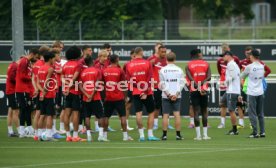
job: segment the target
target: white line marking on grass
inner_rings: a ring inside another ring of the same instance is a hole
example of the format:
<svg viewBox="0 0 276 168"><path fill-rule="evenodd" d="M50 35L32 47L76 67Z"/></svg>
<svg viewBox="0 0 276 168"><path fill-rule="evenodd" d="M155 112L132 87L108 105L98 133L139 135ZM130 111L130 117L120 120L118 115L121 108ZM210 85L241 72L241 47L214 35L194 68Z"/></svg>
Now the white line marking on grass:
<svg viewBox="0 0 276 168"><path fill-rule="evenodd" d="M233 148L235 149L227 149L215 150L203 151L185 152L179 152L171 153L159 154L153 155L155 154L149 155L132 156L120 157L111 158L101 159L81 160L77 161L57 162L55 163L35 164L23 165L19 166L3 167L0 168L16 168L31 167L48 166L59 165L74 164L89 163L93 162L110 161L120 160L129 159L146 158L155 157L170 156L174 155L189 154L207 153L220 152L240 151L249 150L264 149L266 148L242 148L238 149ZM267 148L270 149L272 148Z"/></svg>

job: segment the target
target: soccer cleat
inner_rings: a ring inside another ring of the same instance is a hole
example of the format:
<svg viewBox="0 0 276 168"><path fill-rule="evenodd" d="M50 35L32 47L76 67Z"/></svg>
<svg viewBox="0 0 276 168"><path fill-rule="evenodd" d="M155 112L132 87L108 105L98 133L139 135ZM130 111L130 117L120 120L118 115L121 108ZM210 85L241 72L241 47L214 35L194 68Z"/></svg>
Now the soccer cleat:
<svg viewBox="0 0 276 168"><path fill-rule="evenodd" d="M130 131L134 130L134 128L128 127L127 126L127 130Z"/></svg>
<svg viewBox="0 0 276 168"><path fill-rule="evenodd" d="M217 128L220 129L225 128L225 124L220 123Z"/></svg>
<svg viewBox="0 0 276 168"><path fill-rule="evenodd" d="M158 129L158 125L154 125L153 128L153 130L157 130Z"/></svg>
<svg viewBox="0 0 276 168"><path fill-rule="evenodd" d="M111 132L115 132L117 130L112 129L114 128L108 127L108 131Z"/></svg>
<svg viewBox="0 0 276 168"><path fill-rule="evenodd" d="M167 140L167 136L162 136L161 139L162 141L166 141Z"/></svg>
<svg viewBox="0 0 276 168"><path fill-rule="evenodd" d="M246 127L244 126L239 124L237 127L237 129L244 129Z"/></svg>
<svg viewBox="0 0 276 168"><path fill-rule="evenodd" d="M106 138L102 136L99 136L98 139L99 142L108 142L110 141Z"/></svg>
<svg viewBox="0 0 276 168"><path fill-rule="evenodd" d="M266 137L265 133L260 133L260 138L265 138Z"/></svg>
<svg viewBox="0 0 276 168"><path fill-rule="evenodd" d="M145 142L145 137L140 137L139 140L139 142Z"/></svg>
<svg viewBox="0 0 276 168"><path fill-rule="evenodd" d="M23 134L19 134L19 138L25 138L26 136L26 134L24 132Z"/></svg>
<svg viewBox="0 0 276 168"><path fill-rule="evenodd" d="M201 141L203 139L201 137L197 137L193 139L196 141Z"/></svg>
<svg viewBox="0 0 276 168"><path fill-rule="evenodd" d="M181 136L176 136L176 140L183 140L185 139Z"/></svg>
<svg viewBox="0 0 276 168"><path fill-rule="evenodd" d="M57 133L62 134L66 134L66 131L64 130L60 130L58 131L57 132Z"/></svg>
<svg viewBox="0 0 276 168"><path fill-rule="evenodd" d="M93 141L92 136L87 136L87 142L92 142Z"/></svg>
<svg viewBox="0 0 276 168"><path fill-rule="evenodd" d="M173 130L174 130L174 127L170 125L168 125L168 129Z"/></svg>
<svg viewBox="0 0 276 168"><path fill-rule="evenodd" d="M57 133L56 132L53 136L54 139L63 139L67 137L61 135Z"/></svg>
<svg viewBox="0 0 276 168"><path fill-rule="evenodd" d="M211 137L205 136L204 135L202 139L205 140L211 140Z"/></svg>
<svg viewBox="0 0 276 168"><path fill-rule="evenodd" d="M123 141L131 141L135 140L131 137L129 136L125 139L124 137Z"/></svg>
<svg viewBox="0 0 276 168"><path fill-rule="evenodd" d="M231 130L226 134L229 135L239 135L239 132L237 131Z"/></svg>
<svg viewBox="0 0 276 168"><path fill-rule="evenodd" d="M72 138L73 137L69 136L66 138L66 142L72 142Z"/></svg>
<svg viewBox="0 0 276 168"><path fill-rule="evenodd" d="M87 131L84 127L80 132L80 134L86 134Z"/></svg>
<svg viewBox="0 0 276 168"><path fill-rule="evenodd" d="M259 135L257 134L252 133L247 137L250 138L259 138Z"/></svg>
<svg viewBox="0 0 276 168"><path fill-rule="evenodd" d="M160 141L160 139L154 136L150 137L148 137L148 141Z"/></svg>
<svg viewBox="0 0 276 168"><path fill-rule="evenodd" d="M8 133L8 137L18 137L20 136L16 133Z"/></svg>
<svg viewBox="0 0 276 168"><path fill-rule="evenodd" d="M34 136L34 141L39 141L39 137L38 136Z"/></svg>
<svg viewBox="0 0 276 168"><path fill-rule="evenodd" d="M189 128L195 128L195 125L191 123L190 123L188 127Z"/></svg>
<svg viewBox="0 0 276 168"><path fill-rule="evenodd" d="M84 139L83 139L79 137L73 137L72 140L72 142L86 142L88 140Z"/></svg>

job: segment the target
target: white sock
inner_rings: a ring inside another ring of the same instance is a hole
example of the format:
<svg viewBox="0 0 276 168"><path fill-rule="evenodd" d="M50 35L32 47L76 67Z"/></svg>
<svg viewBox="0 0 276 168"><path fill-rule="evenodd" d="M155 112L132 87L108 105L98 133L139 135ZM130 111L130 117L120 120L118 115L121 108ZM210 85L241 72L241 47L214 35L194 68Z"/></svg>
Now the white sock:
<svg viewBox="0 0 276 168"><path fill-rule="evenodd" d="M148 131L148 137L153 137L153 131L154 130L150 129Z"/></svg>
<svg viewBox="0 0 276 168"><path fill-rule="evenodd" d="M12 126L8 126L8 132L9 134L13 134L14 133L13 130Z"/></svg>
<svg viewBox="0 0 276 168"><path fill-rule="evenodd" d="M123 139L128 139L128 133L127 132L123 132Z"/></svg>
<svg viewBox="0 0 276 168"><path fill-rule="evenodd" d="M145 137L144 134L144 129L142 128L143 129L139 129L139 132L140 138L144 138Z"/></svg>
<svg viewBox="0 0 276 168"><path fill-rule="evenodd" d="M24 135L25 134L24 131L24 126L20 126L20 130L19 134Z"/></svg>
<svg viewBox="0 0 276 168"><path fill-rule="evenodd" d="M87 136L90 137L91 137L91 131L89 130L87 130Z"/></svg>
<svg viewBox="0 0 276 168"><path fill-rule="evenodd" d="M98 130L99 128L98 121L95 121L95 130Z"/></svg>
<svg viewBox="0 0 276 168"><path fill-rule="evenodd" d="M70 131L67 131L66 134L67 137L71 137Z"/></svg>
<svg viewBox="0 0 276 168"><path fill-rule="evenodd" d="M154 121L154 126L158 126L158 118L155 118Z"/></svg>
<svg viewBox="0 0 276 168"><path fill-rule="evenodd" d="M29 126L27 127L28 131L32 133L34 130L32 126Z"/></svg>
<svg viewBox="0 0 276 168"><path fill-rule="evenodd" d="M203 127L203 136L206 137L208 136L208 127Z"/></svg>
<svg viewBox="0 0 276 168"><path fill-rule="evenodd" d="M130 121L126 120L127 126L128 129L129 127L129 122Z"/></svg>
<svg viewBox="0 0 276 168"><path fill-rule="evenodd" d="M38 130L35 130L34 132L35 136L38 136Z"/></svg>
<svg viewBox="0 0 276 168"><path fill-rule="evenodd" d="M76 138L78 137L78 131L74 131L73 133L73 137Z"/></svg>
<svg viewBox="0 0 276 168"><path fill-rule="evenodd" d="M107 139L107 132L105 130L103 133L103 137Z"/></svg>
<svg viewBox="0 0 276 168"><path fill-rule="evenodd" d="M239 125L245 126L244 125L244 119L239 119Z"/></svg>
<svg viewBox="0 0 276 168"><path fill-rule="evenodd" d="M225 117L221 117L221 124L225 125Z"/></svg>
<svg viewBox="0 0 276 168"><path fill-rule="evenodd" d="M52 137L52 129L46 129L46 137Z"/></svg>
<svg viewBox="0 0 276 168"><path fill-rule="evenodd" d="M192 117L190 117L190 124L193 124L194 126L194 118Z"/></svg>
<svg viewBox="0 0 276 168"><path fill-rule="evenodd" d="M42 129L38 129L38 135L36 136L40 137L42 134Z"/></svg>
<svg viewBox="0 0 276 168"><path fill-rule="evenodd" d="M99 127L99 135L100 137L104 136L104 134L103 127Z"/></svg>
<svg viewBox="0 0 276 168"><path fill-rule="evenodd" d="M201 137L201 134L200 127L196 127L195 130L196 128L196 132L197 138Z"/></svg>
<svg viewBox="0 0 276 168"><path fill-rule="evenodd" d="M73 123L71 121L69 125L70 129L70 130L74 128Z"/></svg>
<svg viewBox="0 0 276 168"><path fill-rule="evenodd" d="M83 125L79 125L78 129L79 131L83 130Z"/></svg>
<svg viewBox="0 0 276 168"><path fill-rule="evenodd" d="M64 131L65 130L64 126L64 122L60 122L60 131Z"/></svg>
<svg viewBox="0 0 276 168"><path fill-rule="evenodd" d="M53 127L52 127L55 131L56 129L56 119L53 119Z"/></svg>

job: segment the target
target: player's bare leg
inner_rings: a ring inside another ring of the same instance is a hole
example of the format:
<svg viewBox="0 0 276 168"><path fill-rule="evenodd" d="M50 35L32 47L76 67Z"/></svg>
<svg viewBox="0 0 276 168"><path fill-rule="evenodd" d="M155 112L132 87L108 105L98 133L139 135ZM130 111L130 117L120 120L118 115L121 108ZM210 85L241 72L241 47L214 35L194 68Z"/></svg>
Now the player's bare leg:
<svg viewBox="0 0 276 168"><path fill-rule="evenodd" d="M190 105L189 108L189 112L190 122L188 128L194 128L195 127L194 118L194 113L192 105Z"/></svg>
<svg viewBox="0 0 276 168"><path fill-rule="evenodd" d="M237 123L239 123L237 127L239 129L240 129L244 128L245 124L244 123L244 111L239 105L238 108L239 122Z"/></svg>

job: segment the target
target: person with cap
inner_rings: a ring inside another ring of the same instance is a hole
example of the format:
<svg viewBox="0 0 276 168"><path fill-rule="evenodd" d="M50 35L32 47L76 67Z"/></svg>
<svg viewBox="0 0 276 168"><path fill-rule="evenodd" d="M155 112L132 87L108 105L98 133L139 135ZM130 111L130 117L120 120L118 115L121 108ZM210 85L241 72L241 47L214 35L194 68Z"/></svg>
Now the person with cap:
<svg viewBox="0 0 276 168"><path fill-rule="evenodd" d="M235 112L236 106L237 108L237 103L239 99L241 92L240 70L239 66L237 64L234 60L233 54L229 51L227 51L222 55L225 62L227 62L226 72L225 73L225 77L226 79L224 84L226 87L226 93L221 100L220 104L222 104L226 105L230 114L232 126L232 128L228 133L228 135L238 135L239 133L237 129L237 118Z"/></svg>
<svg viewBox="0 0 276 168"><path fill-rule="evenodd" d="M241 79L243 80L248 77L247 91L246 93L248 97L247 99L248 103L248 113L251 124L253 128L253 131L249 137L250 138L256 138L260 137L264 138L265 137L265 133L264 112L264 92L263 81L265 73L264 66L260 61L259 59L260 55L259 51L254 49L249 55L250 60L252 63L248 65L242 73L241 75ZM260 134L259 136L258 132L258 128L257 123L259 120Z"/></svg>

